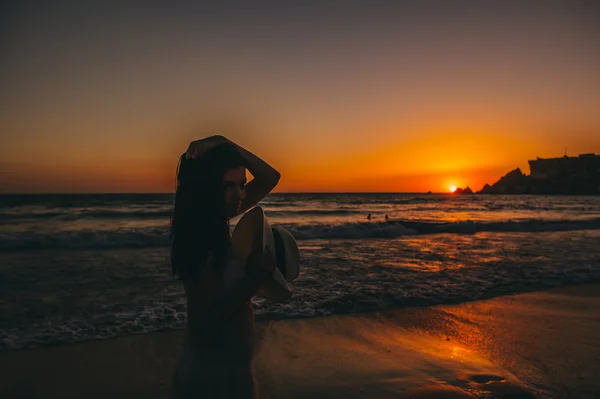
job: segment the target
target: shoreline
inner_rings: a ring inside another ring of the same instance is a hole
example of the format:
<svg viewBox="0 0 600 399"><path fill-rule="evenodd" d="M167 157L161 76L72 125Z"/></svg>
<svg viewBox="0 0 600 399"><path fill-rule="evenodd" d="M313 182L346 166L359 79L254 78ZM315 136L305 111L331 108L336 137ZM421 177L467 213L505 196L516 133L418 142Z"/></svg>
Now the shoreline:
<svg viewBox="0 0 600 399"><path fill-rule="evenodd" d="M405 306L393 306L380 308L376 307L372 309L365 308L359 311L352 311L342 312L326 315L318 314L310 316L296 315L298 316L274 316L271 314L255 314L255 318L257 329L262 323L289 321L309 320L342 316L366 316L375 313L380 313L393 312L442 307L450 307L464 305L474 302L486 301L495 299L549 291L554 291L558 292L562 289L569 291L579 286L598 285L600 288L600 280L594 279L587 282L569 284L557 287L535 287L524 291L504 293L491 293L486 296L472 300L459 298L442 303L412 303ZM35 346L28 346L17 348L8 348L0 349L0 353L7 352L23 351L67 346L118 339L133 336L143 336L148 334L176 332L182 332L184 327L176 328L168 327L164 327L156 330L143 332L125 333L107 337L91 338L87 338L80 340L65 342L42 343Z"/></svg>
<svg viewBox="0 0 600 399"><path fill-rule="evenodd" d="M367 397L368 392L381 398L421 389L416 396L430 392L435 397L473 397L460 395L497 385L499 389L528 392L541 397L592 397L600 394L599 368L600 345L595 335L600 326L600 283L565 286L542 291L515 294L460 304L383 310L305 319L277 319L257 322L257 375L263 397ZM108 339L0 352L0 365L5 372L0 387L0 397L62 398L77 397L167 398L172 374L180 353L183 329L124 336Z"/></svg>

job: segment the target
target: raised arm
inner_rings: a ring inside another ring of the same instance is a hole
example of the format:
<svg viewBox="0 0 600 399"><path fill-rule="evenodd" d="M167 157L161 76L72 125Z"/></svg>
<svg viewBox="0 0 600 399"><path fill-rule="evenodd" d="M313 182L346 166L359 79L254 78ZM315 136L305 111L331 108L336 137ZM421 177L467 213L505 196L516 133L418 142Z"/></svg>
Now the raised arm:
<svg viewBox="0 0 600 399"><path fill-rule="evenodd" d="M242 213L254 206L264 198L278 184L280 177L280 173L266 162L246 149L224 137L224 136L217 135L208 137L195 141L190 144L186 153L186 158L193 158L202 156L208 150L220 144L228 143L236 147L243 159L246 167L255 178L246 185L246 195L239 212Z"/></svg>
<svg viewBox="0 0 600 399"><path fill-rule="evenodd" d="M245 162L245 166L255 178L246 185L246 196L240 208L240 213L243 213L258 203L268 194L269 194L278 183L280 178L280 173L266 162L251 152L238 145L233 143L240 153Z"/></svg>

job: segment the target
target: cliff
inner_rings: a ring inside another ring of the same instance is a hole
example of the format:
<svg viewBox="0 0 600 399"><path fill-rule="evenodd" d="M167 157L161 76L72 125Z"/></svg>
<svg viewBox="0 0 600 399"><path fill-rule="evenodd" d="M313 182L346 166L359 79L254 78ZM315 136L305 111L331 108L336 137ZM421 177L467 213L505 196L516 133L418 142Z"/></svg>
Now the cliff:
<svg viewBox="0 0 600 399"><path fill-rule="evenodd" d="M577 157L568 157L548 159L540 159L529 161L531 175L526 175L518 168L508 173L492 185L487 184L477 193L487 194L600 194L600 156L593 154L584 154Z"/></svg>
<svg viewBox="0 0 600 399"><path fill-rule="evenodd" d="M478 193L489 194L508 194L512 193L517 194L524 194L529 192L530 184L530 180L528 176L522 173L519 167L504 176L497 182L491 186L486 184L482 190Z"/></svg>

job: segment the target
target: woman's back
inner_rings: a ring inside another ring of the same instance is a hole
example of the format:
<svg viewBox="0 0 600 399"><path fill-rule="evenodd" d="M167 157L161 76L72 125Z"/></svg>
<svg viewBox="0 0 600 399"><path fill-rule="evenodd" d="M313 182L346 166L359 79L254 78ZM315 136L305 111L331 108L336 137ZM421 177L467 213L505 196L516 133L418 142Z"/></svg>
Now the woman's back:
<svg viewBox="0 0 600 399"><path fill-rule="evenodd" d="M205 272L195 277L187 276L183 278L188 305L188 317L183 352L175 374L173 389L174 398L203 397L244 398L254 398L256 394L256 386L252 371L254 319L251 301L236 304L224 313L218 303L206 303L216 297L218 302L244 280L244 262L230 259L222 275L210 267L204 268Z"/></svg>
<svg viewBox="0 0 600 399"><path fill-rule="evenodd" d="M204 272L196 278L183 278L188 307L188 316L186 332L186 346L198 355L214 354L223 357L241 358L251 360L252 356L254 321L253 310L251 301L237 303L232 305L228 311L224 312L218 304L206 302L215 297L217 302L223 300L241 284L245 275L244 270L244 262L230 258L222 275L209 266Z"/></svg>

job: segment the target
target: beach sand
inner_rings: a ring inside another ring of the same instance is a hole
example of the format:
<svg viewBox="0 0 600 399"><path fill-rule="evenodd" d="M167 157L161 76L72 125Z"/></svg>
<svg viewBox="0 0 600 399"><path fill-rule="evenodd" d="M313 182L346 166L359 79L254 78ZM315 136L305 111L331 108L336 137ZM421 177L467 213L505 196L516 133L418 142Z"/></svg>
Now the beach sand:
<svg viewBox="0 0 600 399"><path fill-rule="evenodd" d="M257 323L259 339L256 368L262 398L458 398L481 397L528 398L532 397L575 398L600 398L600 285L581 285L447 306L391 310L369 313L308 319L269 321ZM61 346L0 352L0 398L166 398L175 364L180 352L182 331L169 331Z"/></svg>

